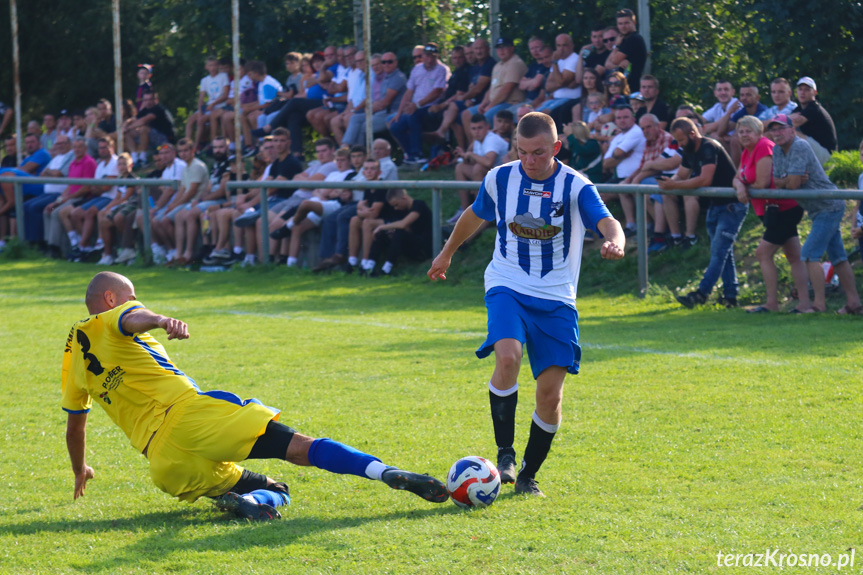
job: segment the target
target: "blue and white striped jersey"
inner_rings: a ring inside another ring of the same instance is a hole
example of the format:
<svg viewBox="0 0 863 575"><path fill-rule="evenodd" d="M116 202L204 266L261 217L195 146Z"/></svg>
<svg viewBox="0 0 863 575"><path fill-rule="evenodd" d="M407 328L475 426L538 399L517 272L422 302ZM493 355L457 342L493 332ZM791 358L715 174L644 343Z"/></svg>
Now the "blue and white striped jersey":
<svg viewBox="0 0 863 575"><path fill-rule="evenodd" d="M485 273L485 289L503 286L525 295L575 304L585 230L590 229L598 232L596 225L600 220L611 216L593 184L578 172L555 159L556 167L552 176L543 181L531 180L522 169L519 160L492 169L485 177L472 208L477 217L496 223L497 233L493 257Z"/></svg>

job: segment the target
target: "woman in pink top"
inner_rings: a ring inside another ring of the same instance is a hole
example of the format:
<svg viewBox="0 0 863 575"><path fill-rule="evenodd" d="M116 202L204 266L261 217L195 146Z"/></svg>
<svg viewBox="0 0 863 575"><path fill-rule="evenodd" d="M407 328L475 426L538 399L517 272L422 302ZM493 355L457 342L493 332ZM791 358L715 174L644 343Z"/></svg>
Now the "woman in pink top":
<svg viewBox="0 0 863 575"><path fill-rule="evenodd" d="M790 265L792 276L801 301L808 298L808 278L805 265L800 258L801 246L796 228L803 215L803 209L792 199L761 199L751 198L753 209L766 228L756 251L756 256L761 267L766 293L766 303L747 310L751 313L761 313L779 310L778 291L778 271L773 258L781 247ZM745 116L737 122L736 132L743 149L739 169L733 184L740 202L750 201L749 189L773 189L773 142L763 136L763 123L755 116Z"/></svg>

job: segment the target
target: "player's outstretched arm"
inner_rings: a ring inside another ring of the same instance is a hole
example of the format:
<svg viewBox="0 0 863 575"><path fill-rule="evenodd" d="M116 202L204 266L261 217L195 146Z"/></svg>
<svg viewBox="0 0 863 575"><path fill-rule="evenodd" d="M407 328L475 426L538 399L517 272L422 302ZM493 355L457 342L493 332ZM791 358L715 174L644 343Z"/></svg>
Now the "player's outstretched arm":
<svg viewBox="0 0 863 575"><path fill-rule="evenodd" d="M85 458L86 444L86 431L87 413L74 414L70 413L67 419L66 442L75 479L74 494L73 498L76 499L84 494L87 481L94 478L94 470L86 464Z"/></svg>
<svg viewBox="0 0 863 575"><path fill-rule="evenodd" d="M619 222L615 219L610 217L605 217L596 224L598 229L606 239L601 248L601 257L605 259L610 259L615 260L623 258L625 245L625 235Z"/></svg>
<svg viewBox="0 0 863 575"><path fill-rule="evenodd" d="M153 312L144 308L138 308L130 311L125 314L122 319L122 324L123 330L127 333L140 333L159 328L164 329L168 335L168 339L189 339L188 325L177 319L153 313Z"/></svg>
<svg viewBox="0 0 863 575"><path fill-rule="evenodd" d="M452 256L467 238L469 237L477 230L484 220L475 215L470 205L462 214L455 226L454 230L438 255L434 260L431 267L427 273L428 277L435 282L438 279L446 279L446 272L451 263Z"/></svg>

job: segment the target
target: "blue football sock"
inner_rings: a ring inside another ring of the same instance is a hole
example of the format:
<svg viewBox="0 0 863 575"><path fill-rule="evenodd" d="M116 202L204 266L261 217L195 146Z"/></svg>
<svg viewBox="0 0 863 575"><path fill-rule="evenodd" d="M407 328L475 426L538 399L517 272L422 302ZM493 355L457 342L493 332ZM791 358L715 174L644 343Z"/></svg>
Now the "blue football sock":
<svg viewBox="0 0 863 575"><path fill-rule="evenodd" d="M365 472L371 462L380 462L379 459L359 451L354 448L327 438L314 439L307 456L311 464L321 469L340 474L351 474L361 477L370 478Z"/></svg>
<svg viewBox="0 0 863 575"><path fill-rule="evenodd" d="M290 497L285 493L262 489L258 489L247 494L243 497L251 496L258 504L267 504L274 508L284 505L290 504Z"/></svg>

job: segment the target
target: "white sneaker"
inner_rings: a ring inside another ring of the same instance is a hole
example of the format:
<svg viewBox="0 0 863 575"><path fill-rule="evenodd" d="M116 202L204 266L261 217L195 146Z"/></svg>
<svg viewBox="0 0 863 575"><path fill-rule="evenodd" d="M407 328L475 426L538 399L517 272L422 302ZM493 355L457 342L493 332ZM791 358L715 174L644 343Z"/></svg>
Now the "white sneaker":
<svg viewBox="0 0 863 575"><path fill-rule="evenodd" d="M153 262L160 265L166 263L166 252L165 248L160 245L156 244L151 244L151 248L153 256Z"/></svg>
<svg viewBox="0 0 863 575"><path fill-rule="evenodd" d="M135 250L130 248L123 248L119 250L117 257L115 259L115 263L124 263L131 260L134 260L137 254Z"/></svg>
<svg viewBox="0 0 863 575"><path fill-rule="evenodd" d="M463 213L464 211L463 209L459 208L451 218L447 220L448 225L449 224L453 224L457 223L457 222Z"/></svg>
<svg viewBox="0 0 863 575"><path fill-rule="evenodd" d="M104 248L104 243L102 239L103 238L98 238L93 248L95 250L100 250Z"/></svg>
<svg viewBox="0 0 863 575"><path fill-rule="evenodd" d="M115 262L114 258L110 255L106 254L101 257L101 258L97 263L97 265L102 266L109 266L114 264Z"/></svg>
<svg viewBox="0 0 863 575"><path fill-rule="evenodd" d="M176 259L177 259L177 250L175 249L171 249L171 250L167 252L166 257L167 262L170 262Z"/></svg>

